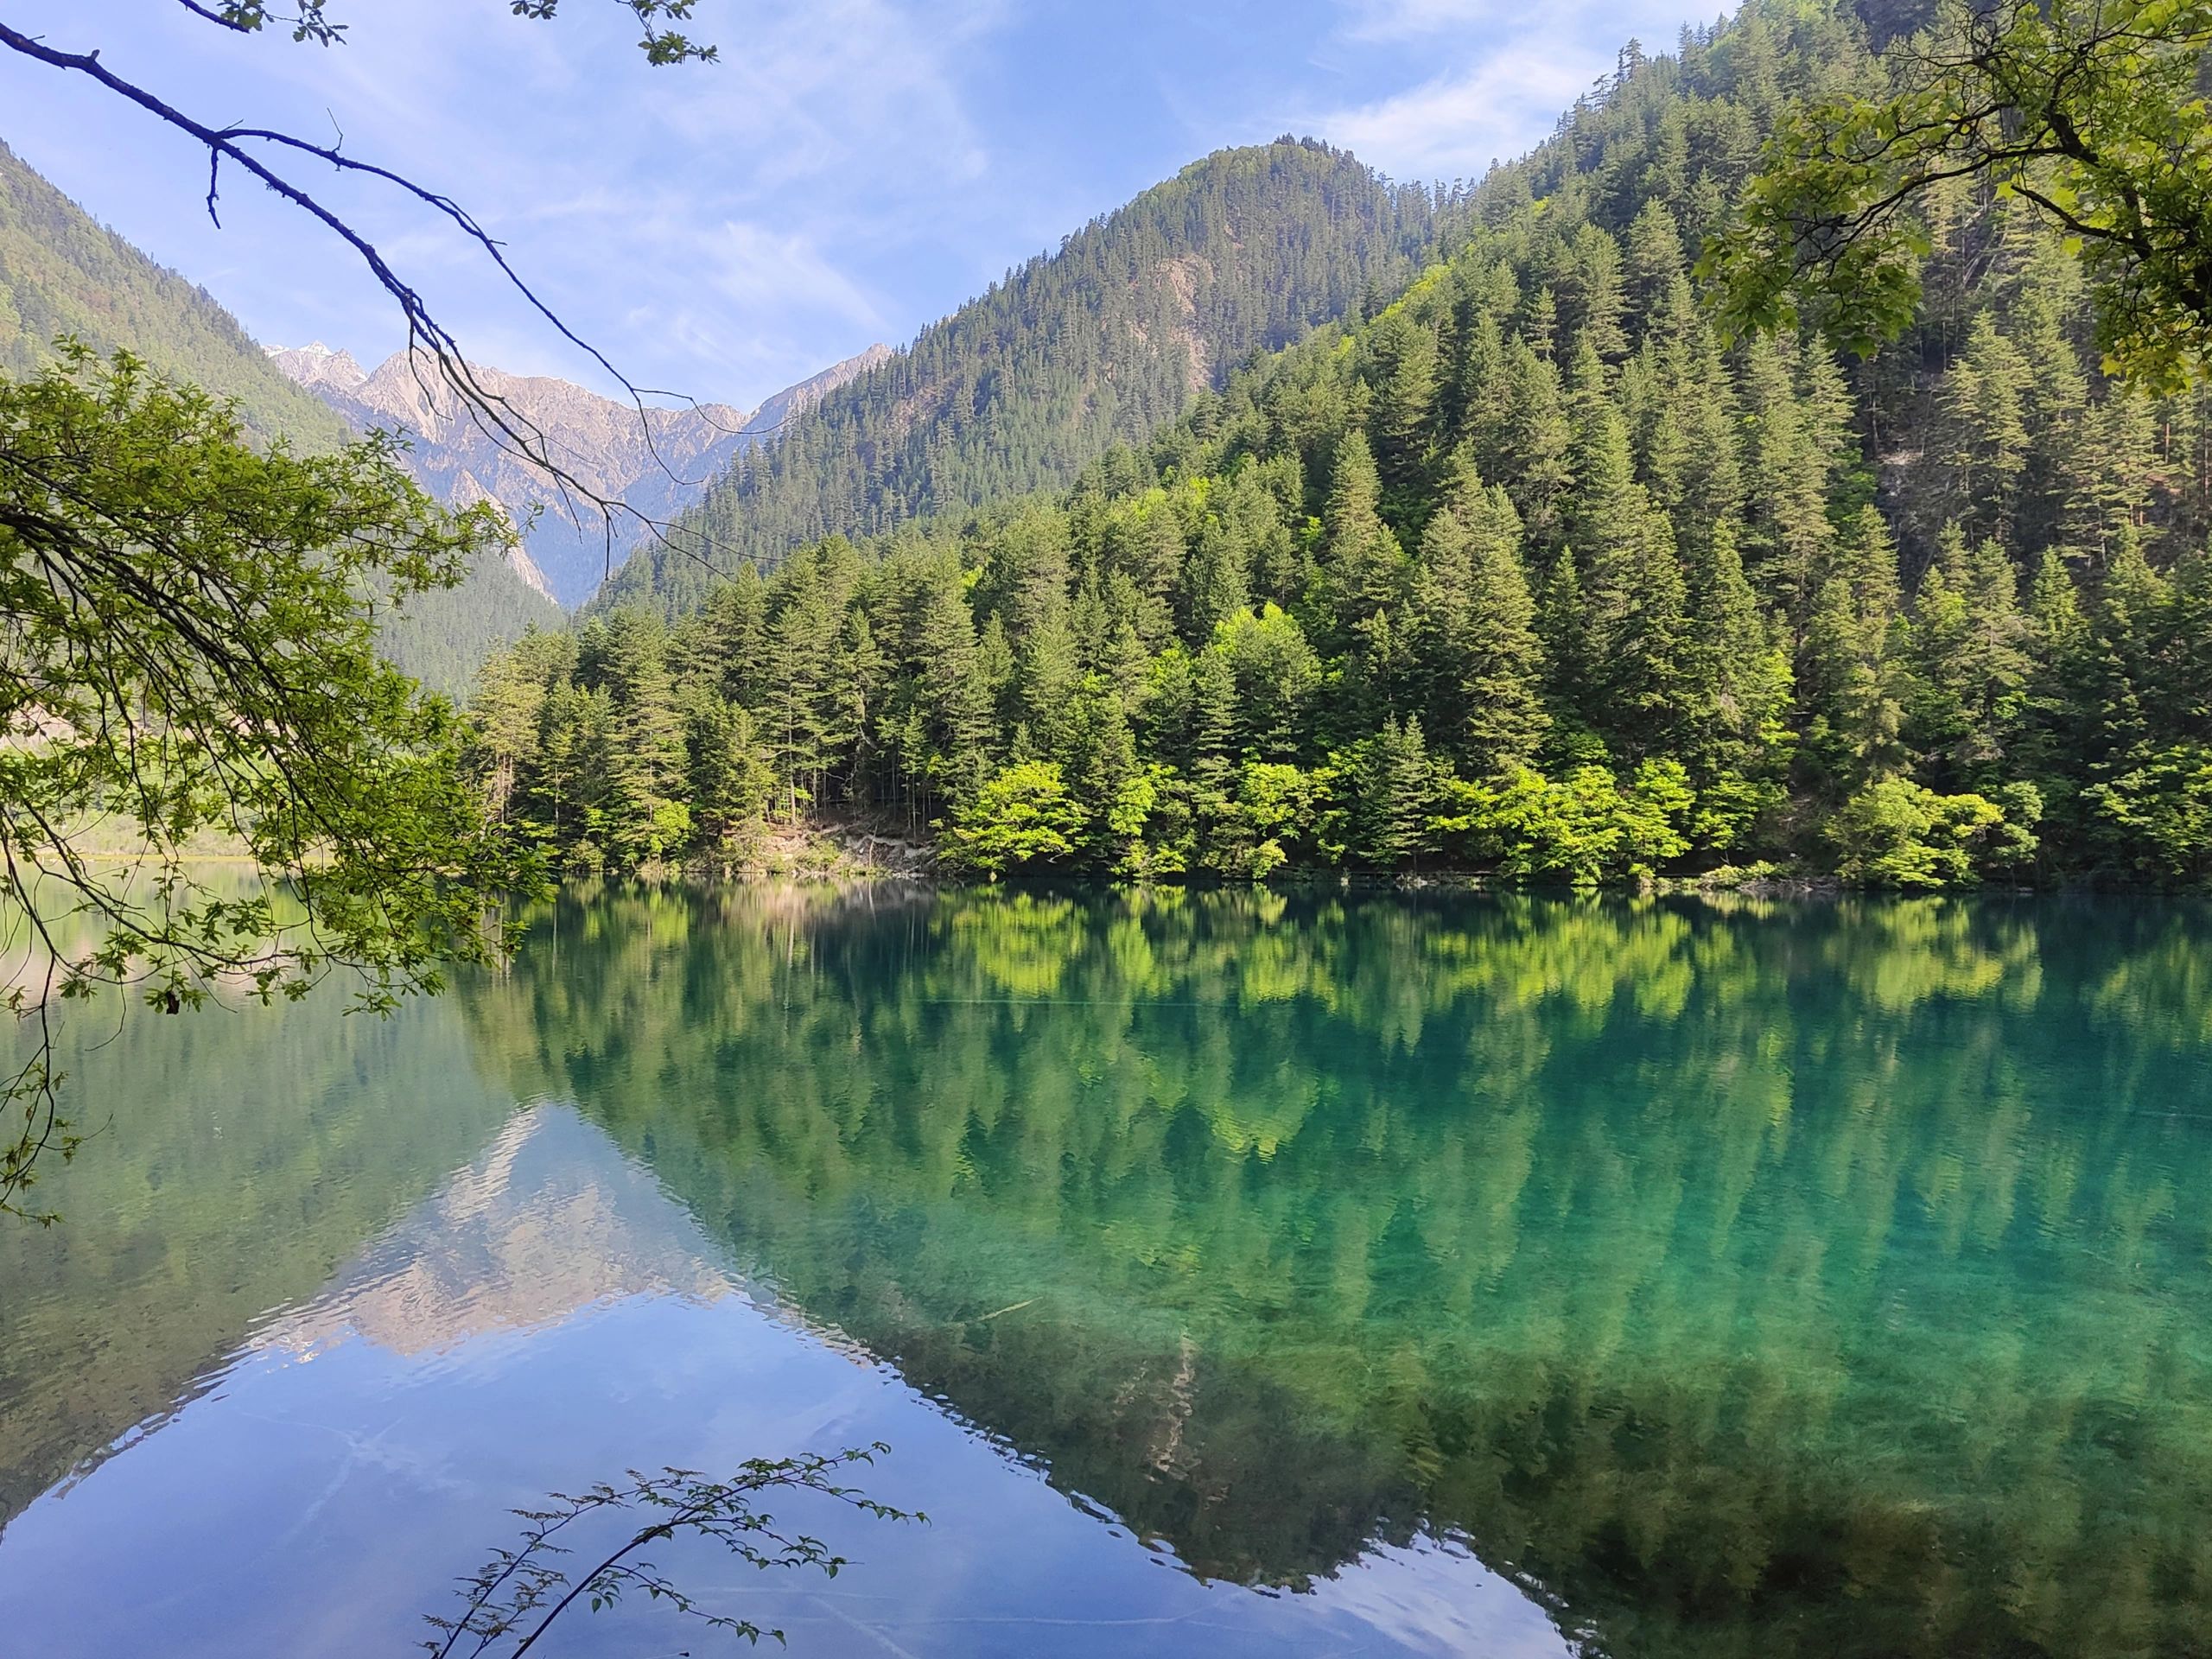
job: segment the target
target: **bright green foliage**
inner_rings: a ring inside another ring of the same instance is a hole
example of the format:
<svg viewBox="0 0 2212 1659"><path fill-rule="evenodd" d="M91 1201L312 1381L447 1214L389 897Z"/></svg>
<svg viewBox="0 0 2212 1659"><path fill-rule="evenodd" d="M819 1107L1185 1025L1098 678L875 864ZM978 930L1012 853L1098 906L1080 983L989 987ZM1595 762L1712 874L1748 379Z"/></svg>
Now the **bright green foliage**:
<svg viewBox="0 0 2212 1659"><path fill-rule="evenodd" d="M2086 793L2091 810L2114 832L2117 853L2145 875L2177 881L2199 883L2212 876L2212 747L2196 742L2162 750L2146 757L2143 764L2108 782L2093 785Z"/></svg>
<svg viewBox="0 0 2212 1659"><path fill-rule="evenodd" d="M995 772L958 810L946 829L944 839L944 857L956 868L992 876L1065 860L1075 851L1074 837L1083 830L1085 814L1070 791L1057 763L1032 760L1014 764Z"/></svg>
<svg viewBox="0 0 2212 1659"><path fill-rule="evenodd" d="M33 964L6 995L9 1007L41 1021L48 1001L126 984L168 1013L201 1004L219 981L267 999L297 996L333 971L354 975L360 1004L380 1011L442 982L441 962L492 955L481 911L523 873L505 839L492 833L461 766L463 734L448 707L378 658L369 591L401 598L454 580L505 531L487 512L449 517L409 481L387 442L365 442L315 457L251 446L233 408L154 378L127 355L106 364L75 346L61 366L0 388L0 900L33 922ZM0 1207L14 1204L54 1124L54 1077L42 1047L0 1094L26 1116L0 1146ZM186 861L209 837L239 844L279 885L244 899L211 890ZM135 866L95 866L82 856L84 837L111 818L144 847ZM96 919L90 948L62 950L52 929L69 914ZM519 721L505 708L497 723L510 781Z"/></svg>
<svg viewBox="0 0 2212 1659"><path fill-rule="evenodd" d="M1721 312L1736 327L1792 328L1803 306L1841 342L1866 354L1911 326L1942 196L1961 179L2024 202L2081 263L2097 302L2097 335L2109 366L2163 391L2177 390L2212 356L2212 124L2202 91L2205 52L2212 44L2212 8L2193 0L1942 0L1927 31L1894 44L1879 73L1864 65L1779 124L1736 225L1705 262L1720 278ZM1969 352L2010 378L1990 331L1978 330Z"/></svg>
<svg viewBox="0 0 2212 1659"><path fill-rule="evenodd" d="M1999 804L1978 794L1942 795L1909 780L1891 778L1871 784L1845 804L1827 827L1839 852L1839 873L1848 881L1878 887L1922 891L1974 884L1991 865L2014 861L2035 845L2027 823L2009 818Z"/></svg>
<svg viewBox="0 0 2212 1659"><path fill-rule="evenodd" d="M1333 772L1325 769L1310 772L1288 765L1252 760L1242 767L1236 801L1213 849L1213 863L1224 873L1261 880L1303 854L1302 862L1323 861L1329 854L1342 850L1327 846L1321 839Z"/></svg>
<svg viewBox="0 0 2212 1659"><path fill-rule="evenodd" d="M1694 798L1679 763L1649 760L1625 789L1604 766L1580 766L1556 783L1526 767L1480 784L1456 782L1448 786L1452 811L1433 821L1433 831L1509 877L1584 886L1627 878L1643 878L1689 850L1684 828Z"/></svg>

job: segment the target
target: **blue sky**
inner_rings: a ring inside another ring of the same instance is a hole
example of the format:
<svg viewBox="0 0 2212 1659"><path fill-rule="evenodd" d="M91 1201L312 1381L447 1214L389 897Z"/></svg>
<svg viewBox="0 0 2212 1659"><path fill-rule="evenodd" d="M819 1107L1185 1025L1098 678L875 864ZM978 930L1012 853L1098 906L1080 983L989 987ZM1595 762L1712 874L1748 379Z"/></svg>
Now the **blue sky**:
<svg viewBox="0 0 2212 1659"><path fill-rule="evenodd" d="M1208 151L1291 131L1327 138L1402 180L1471 176L1538 140L1630 36L1669 51L1687 15L1677 0L1535 5L1507 0L701 0L694 32L721 44L721 63L652 70L628 46L635 29L613 0L568 0L555 22L514 20L505 0L338 0L352 42L337 50L226 34L168 0L9 0L7 21L69 49L103 48L103 61L200 118L344 135L346 149L446 191L477 214L550 302L639 383L745 405L875 340L900 343L1025 258ZM205 153L79 79L0 51L0 137L130 240L205 285L265 342L344 346L370 365L401 344L395 310L333 239L240 177L228 181L219 232L204 215ZM528 316L458 236L387 193L353 188L311 165L308 175L418 284L478 360L603 384L587 362Z"/></svg>

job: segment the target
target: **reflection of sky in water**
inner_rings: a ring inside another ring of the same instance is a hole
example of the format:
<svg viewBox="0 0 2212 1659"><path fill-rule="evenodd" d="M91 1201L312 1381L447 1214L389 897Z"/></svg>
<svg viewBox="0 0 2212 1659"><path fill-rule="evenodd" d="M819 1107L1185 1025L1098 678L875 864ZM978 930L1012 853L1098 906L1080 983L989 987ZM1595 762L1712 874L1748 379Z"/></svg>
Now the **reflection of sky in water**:
<svg viewBox="0 0 2212 1659"><path fill-rule="evenodd" d="M875 1364L740 1293L706 1236L596 1129L556 1106L514 1119L481 1157L355 1261L308 1307L278 1313L208 1393L87 1474L35 1503L8 1527L0 1556L0 1625L22 1652L50 1656L404 1653L448 1583L512 1535L512 1507L635 1466L728 1467L748 1457L886 1440L894 1453L861 1478L872 1497L931 1516L926 1528L868 1522L814 1499L772 1508L817 1529L857 1563L836 1579L762 1574L694 1545L658 1557L709 1604L789 1632L794 1654L1562 1654L1566 1648L1541 1608L1463 1551L1432 1546L1379 1549L1306 1594L1264 1594L1173 1571L1124 1530L1087 1514L1023 1464ZM595 1616L576 1609L550 1651L640 1656L710 1649L725 1638L652 1609Z"/></svg>

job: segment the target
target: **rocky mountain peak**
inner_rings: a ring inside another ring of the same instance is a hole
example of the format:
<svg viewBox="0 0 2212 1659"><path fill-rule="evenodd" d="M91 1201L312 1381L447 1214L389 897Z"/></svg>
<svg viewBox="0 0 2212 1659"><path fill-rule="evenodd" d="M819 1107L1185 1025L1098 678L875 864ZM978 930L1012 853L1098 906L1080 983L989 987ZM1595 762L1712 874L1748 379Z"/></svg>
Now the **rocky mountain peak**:
<svg viewBox="0 0 2212 1659"><path fill-rule="evenodd" d="M294 382L313 390L330 389L350 393L370 377L351 353L342 349L334 350L317 340L305 346L292 348L269 346L263 348L276 366Z"/></svg>
<svg viewBox="0 0 2212 1659"><path fill-rule="evenodd" d="M635 522L608 526L590 508L565 502L555 481L484 429L442 381L429 358L402 351L367 372L349 354L318 342L297 348L268 348L272 363L337 410L358 431L377 427L408 437L410 465L428 490L457 506L487 499L503 506L523 527L527 559L517 567L525 578L572 607L589 596L610 570L613 550L635 540ZM770 440L788 416L888 358L888 347L879 345L772 397L751 412L715 403L644 410L558 378L516 375L487 365L468 365L482 389L543 434L550 456L587 490L656 521L672 518L747 448Z"/></svg>

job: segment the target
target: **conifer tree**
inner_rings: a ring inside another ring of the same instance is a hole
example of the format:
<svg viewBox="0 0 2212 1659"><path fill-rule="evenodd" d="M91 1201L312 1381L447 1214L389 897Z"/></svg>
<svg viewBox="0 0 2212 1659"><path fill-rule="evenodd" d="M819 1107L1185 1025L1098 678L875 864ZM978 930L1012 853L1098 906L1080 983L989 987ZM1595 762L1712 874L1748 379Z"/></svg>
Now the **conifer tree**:
<svg viewBox="0 0 2212 1659"><path fill-rule="evenodd" d="M1557 370L1548 357L1541 357L1523 340L1516 340L1507 349L1503 395L1506 413L1495 458L1478 448L1477 458L1485 475L1505 480L1532 546L1549 554L1563 544L1562 498L1576 477L1569 458L1575 435L1569 422Z"/></svg>
<svg viewBox="0 0 2212 1659"><path fill-rule="evenodd" d="M1928 781L1940 791L1994 786L2030 670L2027 624L2018 607L2016 570L1993 542L1969 550L1960 526L1947 526L1938 562L1927 573L1911 606L1909 637L1912 687L1906 704L1908 740L1927 757Z"/></svg>
<svg viewBox="0 0 2212 1659"><path fill-rule="evenodd" d="M1325 519L1327 537L1321 608L1334 637L1345 641L1357 641L1366 624L1402 601L1406 573L1404 555L1395 537L1379 515L1380 478L1364 433L1354 429L1338 445Z"/></svg>
<svg viewBox="0 0 2212 1659"><path fill-rule="evenodd" d="M510 649L486 664L469 705L472 732L471 763L483 784L491 814L495 821L506 821L514 809L524 772L537 753L549 686L556 678L564 678L575 643L568 636L541 632L534 628Z"/></svg>
<svg viewBox="0 0 2212 1659"><path fill-rule="evenodd" d="M1754 584L1774 599L1794 625L1800 625L1835 539L1827 511L1830 456L1820 429L1819 412L1799 397L1791 356L1783 342L1761 337L1746 347L1744 379L1745 416L1751 435L1745 465L1747 517L1740 553Z"/></svg>
<svg viewBox="0 0 2212 1659"><path fill-rule="evenodd" d="M1141 862L1141 836L1152 802L1130 721L1118 688L1105 676L1087 676L1072 696L1056 760L1083 817L1076 844L1109 869L1134 868Z"/></svg>
<svg viewBox="0 0 2212 1659"><path fill-rule="evenodd" d="M665 660L665 633L656 618L627 610L617 613L606 629L599 672L607 706L605 843L609 853L628 862L647 862L679 853L689 837L688 808L682 798L685 756L683 728Z"/></svg>
<svg viewBox="0 0 2212 1659"><path fill-rule="evenodd" d="M1992 537L2006 543L2012 537L2022 476L2029 458L2029 433L2024 408L2031 381L2026 358L1999 330L1994 315L1986 309L1974 317L1963 354L1945 381L1946 460L1953 475L1946 508L1970 537Z"/></svg>
<svg viewBox="0 0 2212 1659"><path fill-rule="evenodd" d="M1837 561L1821 586L1807 623L1798 659L1798 695L1805 714L1803 753L1818 791L1834 800L1849 795L1867 781L1898 772L1905 760L1898 740L1903 720L1901 667L1894 653L1893 636L1898 622L1895 547L1879 512L1871 507L1862 509Z"/></svg>
<svg viewBox="0 0 2212 1659"><path fill-rule="evenodd" d="M992 728L989 690L983 673L976 631L963 592L963 574L957 563L945 556L925 555L910 566L902 680L898 713L905 716L906 752L901 758L925 808L940 798L957 804L979 785L988 765Z"/></svg>
<svg viewBox="0 0 2212 1659"><path fill-rule="evenodd" d="M1362 744L1352 771L1358 785L1354 815L1355 849L1362 862L1376 868L1395 871L1411 864L1426 849L1435 795L1434 778L1418 715L1402 722L1390 715L1377 732Z"/></svg>
<svg viewBox="0 0 2212 1659"><path fill-rule="evenodd" d="M1251 598L1246 550L1236 528L1210 513L1200 527L1178 581L1177 630L1184 641L1201 645L1224 619L1249 607Z"/></svg>
<svg viewBox="0 0 2212 1659"><path fill-rule="evenodd" d="M686 690L683 704L686 750L686 794L699 847L711 857L741 855L750 831L763 821L777 785L774 772L757 740L751 715L741 705L731 703L703 682L696 682Z"/></svg>
<svg viewBox="0 0 2212 1659"><path fill-rule="evenodd" d="M1371 392L1367 430L1372 435L1374 456L1390 517L1402 523L1417 514L1427 491L1433 420L1438 392L1439 363L1434 332L1412 321L1403 308L1394 308L1382 315L1363 334L1363 377Z"/></svg>
<svg viewBox="0 0 2212 1659"><path fill-rule="evenodd" d="M1484 486L1464 457L1452 497L1431 519L1423 538L1413 606L1414 647L1422 665L1424 729L1438 734L1438 747L1481 777L1531 763L1551 723L1542 704L1543 660L1535 626L1535 609L1520 557L1517 518L1503 490Z"/></svg>

